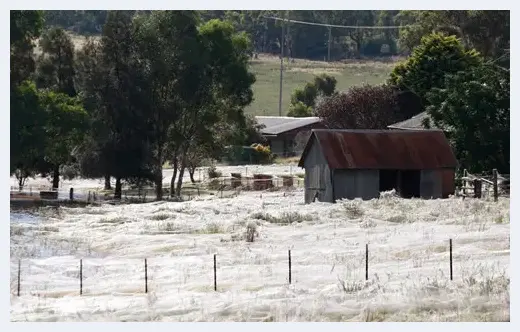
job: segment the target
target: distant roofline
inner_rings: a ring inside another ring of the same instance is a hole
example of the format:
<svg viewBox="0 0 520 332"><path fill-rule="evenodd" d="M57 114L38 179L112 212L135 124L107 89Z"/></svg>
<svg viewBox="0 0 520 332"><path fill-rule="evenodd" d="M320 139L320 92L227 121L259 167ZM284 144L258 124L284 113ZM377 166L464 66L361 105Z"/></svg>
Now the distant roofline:
<svg viewBox="0 0 520 332"><path fill-rule="evenodd" d="M278 135L295 130L319 123L323 120L319 117L298 117L276 116L254 116L258 120L264 120L271 119L275 120L278 119L287 120L291 120L284 122L280 123L276 123L268 126L261 123L264 127L259 130L264 136L269 135L277 136Z"/></svg>

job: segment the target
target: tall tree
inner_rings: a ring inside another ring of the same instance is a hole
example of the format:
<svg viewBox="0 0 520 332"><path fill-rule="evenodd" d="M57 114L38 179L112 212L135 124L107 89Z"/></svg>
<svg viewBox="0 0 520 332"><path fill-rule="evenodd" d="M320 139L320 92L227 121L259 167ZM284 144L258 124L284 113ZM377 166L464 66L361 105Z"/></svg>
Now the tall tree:
<svg viewBox="0 0 520 332"><path fill-rule="evenodd" d="M34 173L39 158L40 152L43 148L44 134L42 125L45 121L45 115L39 103L38 92L34 84L28 81L31 77L35 69L33 53L34 49L34 40L38 38L41 32L43 24L42 11L10 10L10 17L10 171L16 175L19 180L20 187L22 187L26 178Z"/></svg>
<svg viewBox="0 0 520 332"><path fill-rule="evenodd" d="M109 125L112 150L113 172L116 180L115 197L121 198L121 180L138 177L149 177L148 127L146 122L148 118L145 112L147 102L142 98L146 97L142 91L147 85L142 72L143 65L139 62L138 52L131 12L123 11L113 11L108 14L101 41L103 66L107 71L107 75L110 81L109 88L104 96L103 118Z"/></svg>
<svg viewBox="0 0 520 332"><path fill-rule="evenodd" d="M410 57L403 62L394 67L390 75L388 82L402 91L409 91L417 95L420 99L422 104L422 108L417 110L417 113L421 112L427 105L426 95L433 88L443 88L445 81L445 75L452 74L466 70L481 63L483 59L473 50L466 50L457 37L453 36L447 36L443 34L436 33L423 37L420 45L416 47Z"/></svg>
<svg viewBox="0 0 520 332"><path fill-rule="evenodd" d="M208 53L202 58L206 61L200 63L199 75L196 79L198 87L198 93L186 103L186 112L183 112L180 121L181 126L177 128L181 138L181 150L179 179L175 189L176 195L180 195L184 170L187 165L187 155L193 147L195 142L215 143L215 138L224 136L219 135L219 126L214 124L220 124L224 122L239 123L244 119L243 108L252 102L253 95L251 87L255 80L254 75L249 70L249 56L251 48L251 42L244 33L237 34L232 25L228 22L216 20L212 20L200 27L202 50Z"/></svg>
<svg viewBox="0 0 520 332"><path fill-rule="evenodd" d="M66 94L49 91L42 91L40 94L40 103L46 114L47 120L44 125L45 135L45 148L43 149L44 161L51 167L53 180L52 186L56 190L59 186L60 166L68 164L72 161L72 152L82 141L87 128L87 114L84 109L82 103L76 98L67 96Z"/></svg>
<svg viewBox="0 0 520 332"><path fill-rule="evenodd" d="M496 168L501 172L510 174L510 72L494 65L485 64L446 77L446 82L444 88L434 88L428 95L430 105L427 110L433 122L436 126L445 130L454 147L457 158L462 166L471 172L480 173Z"/></svg>
<svg viewBox="0 0 520 332"><path fill-rule="evenodd" d="M11 10L10 13L10 50L11 84L11 88L14 88L24 80L29 79L30 75L34 72L35 67L33 54L34 50L34 42L40 35L43 25L43 15L41 11Z"/></svg>
<svg viewBox="0 0 520 332"><path fill-rule="evenodd" d="M36 78L36 82L39 87L50 89L56 92L64 93L72 97L76 95L74 83L75 74L74 65L74 45L69 35L62 28L54 28L45 32L40 40L39 44L42 52L38 60Z"/></svg>
<svg viewBox="0 0 520 332"><path fill-rule="evenodd" d="M45 133L43 124L47 121L46 115L41 106L39 98L39 94L34 83L25 81L11 90L10 105L11 109L10 126L10 171L15 174L19 181L20 188L22 188L25 181L29 176L33 176L41 158L41 153L45 147Z"/></svg>
<svg viewBox="0 0 520 332"><path fill-rule="evenodd" d="M108 94L110 86L108 77L105 74L106 70L103 67L101 44L93 39L87 39L82 49L78 51L75 63L76 71L76 85L81 98L89 115L89 130L86 138L78 151L78 159L82 176L93 178L105 177L105 190L111 189L110 174L110 170L113 165L112 161L111 152L110 129L103 119L104 96Z"/></svg>
<svg viewBox="0 0 520 332"><path fill-rule="evenodd" d="M176 156L187 140L182 131L184 124L185 114L189 110L188 105L196 101L202 103L204 91L201 91L199 79L205 68L201 65L204 63L202 47L197 29L198 17L197 12L185 11L157 11L147 17L143 17L136 21L136 36L140 59L143 64L144 73L147 84L145 92L147 121L150 130L149 136L153 158L154 179L156 191L156 197L159 201L163 196L162 184L163 180L162 168L164 163L168 160L168 147L172 149L171 153Z"/></svg>
<svg viewBox="0 0 520 332"><path fill-rule="evenodd" d="M146 102L141 91L147 87L142 75L142 68L137 55L137 50L133 30L132 13L124 11L113 11L108 13L100 44L101 46L99 58L102 78L98 86L99 108L94 124L98 126L93 141L98 143L97 157L103 160L101 165L106 165L105 171L116 178L114 198L122 198L122 180L143 177L149 177L149 155L147 118L144 112Z"/></svg>

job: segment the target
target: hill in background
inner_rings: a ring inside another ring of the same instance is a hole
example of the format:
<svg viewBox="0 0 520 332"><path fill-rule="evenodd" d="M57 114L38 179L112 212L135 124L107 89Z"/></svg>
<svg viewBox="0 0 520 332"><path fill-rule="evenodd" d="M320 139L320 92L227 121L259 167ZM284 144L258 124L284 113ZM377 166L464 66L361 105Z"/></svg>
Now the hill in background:
<svg viewBox="0 0 520 332"><path fill-rule="evenodd" d="M398 58L387 58L383 61L371 60L346 60L334 62L314 61L303 59L296 59L284 62L283 93L283 103L282 116L286 115L290 105L290 96L295 89L312 80L314 76L324 73L334 76L337 80L337 91L343 91L352 86L366 84L375 84L384 83ZM279 57L268 54L259 54L257 59L251 60L251 69L256 76L256 81L253 87L254 97L253 103L246 108L246 113L254 115L278 115L280 64ZM77 49L82 47L87 37L71 34ZM35 51L39 53L38 46ZM90 38L100 38L96 36Z"/></svg>

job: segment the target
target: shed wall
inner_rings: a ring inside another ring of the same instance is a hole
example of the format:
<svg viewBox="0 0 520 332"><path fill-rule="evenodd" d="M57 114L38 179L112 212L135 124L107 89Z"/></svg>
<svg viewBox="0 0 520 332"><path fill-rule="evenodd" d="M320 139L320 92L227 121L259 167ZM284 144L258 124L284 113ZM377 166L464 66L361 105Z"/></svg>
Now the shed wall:
<svg viewBox="0 0 520 332"><path fill-rule="evenodd" d="M340 170L334 170L333 184L334 186L334 196L335 200L342 199L356 199L354 198L370 199L379 197L379 170L354 170L342 169Z"/></svg>
<svg viewBox="0 0 520 332"><path fill-rule="evenodd" d="M442 178L440 170L421 170L421 177L420 190L421 198L427 199L432 198L442 198Z"/></svg>
<svg viewBox="0 0 520 332"><path fill-rule="evenodd" d="M442 196L443 198L447 198L455 193L455 170L453 169L442 169L438 171L441 173L442 181Z"/></svg>
<svg viewBox="0 0 520 332"><path fill-rule="evenodd" d="M284 153L284 143L283 139L278 138L274 138L270 140L270 148L272 153L276 155L283 155Z"/></svg>
<svg viewBox="0 0 520 332"><path fill-rule="evenodd" d="M316 197L319 202L333 202L332 187L330 170L326 161L318 145L317 141L314 141L305 159L304 166L305 164L305 203L312 203Z"/></svg>

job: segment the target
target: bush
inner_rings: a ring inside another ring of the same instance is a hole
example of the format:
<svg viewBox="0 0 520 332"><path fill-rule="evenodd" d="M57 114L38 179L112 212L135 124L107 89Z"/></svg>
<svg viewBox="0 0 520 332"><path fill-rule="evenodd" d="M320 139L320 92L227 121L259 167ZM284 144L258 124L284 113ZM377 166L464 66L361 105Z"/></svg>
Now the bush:
<svg viewBox="0 0 520 332"><path fill-rule="evenodd" d="M399 98L397 89L387 85L379 85L377 86L367 85L355 86L351 88L345 93L336 94L327 98L316 107L316 114L322 119L324 124L329 128L338 129L387 129L387 126L403 120L405 115L400 108Z"/></svg>
<svg viewBox="0 0 520 332"><path fill-rule="evenodd" d="M63 179L67 180L71 180L75 178L80 176L80 170L78 166L78 165L73 164L75 165L65 165L61 166L60 174L62 175Z"/></svg>
<svg viewBox="0 0 520 332"><path fill-rule="evenodd" d="M308 117L312 116L313 108L304 104L303 102L299 101L298 100L297 104L293 104L291 105L288 113L287 112L287 116L292 117Z"/></svg>
<svg viewBox="0 0 520 332"><path fill-rule="evenodd" d="M253 153L252 158L254 163L262 164L271 163L273 162L274 158L273 154L272 154L270 149L269 146L265 146L260 144L254 144L251 146L253 149Z"/></svg>
<svg viewBox="0 0 520 332"><path fill-rule="evenodd" d="M213 179L218 178L222 176L222 173L219 171L217 171L216 167L213 165L209 167L207 172L210 179Z"/></svg>
<svg viewBox="0 0 520 332"><path fill-rule="evenodd" d="M257 228L257 224L254 222L249 222L246 227L245 236L245 237L246 242L254 242L255 236L258 236Z"/></svg>

